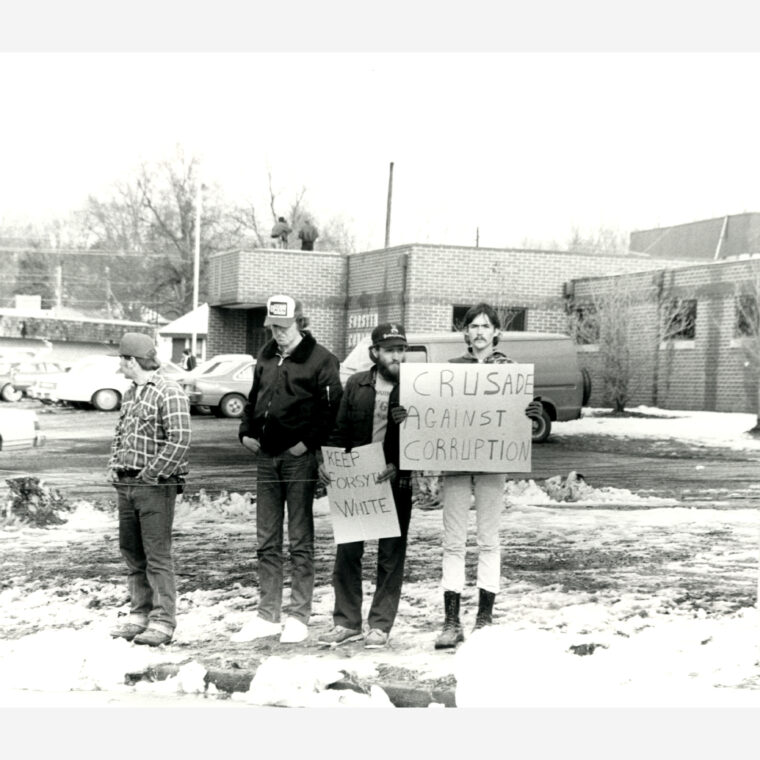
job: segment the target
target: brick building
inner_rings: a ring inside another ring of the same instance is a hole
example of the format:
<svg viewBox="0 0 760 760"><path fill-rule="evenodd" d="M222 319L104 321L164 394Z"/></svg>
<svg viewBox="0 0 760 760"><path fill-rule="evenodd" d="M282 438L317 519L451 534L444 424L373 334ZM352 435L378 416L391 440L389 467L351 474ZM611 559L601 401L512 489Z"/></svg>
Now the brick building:
<svg viewBox="0 0 760 760"><path fill-rule="evenodd" d="M226 251L210 258L208 355L239 351L255 355L269 336L263 326L266 298L281 291L302 299L316 338L341 358L380 321L395 320L403 322L409 331L450 330L466 308L483 299L510 311L511 329L568 332L564 284L573 278L649 270L667 263L677 267L682 261L664 262L640 253L620 255L558 251L480 248L414 244L346 255L330 252L263 249Z"/></svg>
<svg viewBox="0 0 760 760"><path fill-rule="evenodd" d="M619 315L627 322L631 372L629 405L646 404L662 408L753 413L757 410L760 343L757 338L758 300L760 293L760 259L753 257L722 260L620 276L578 278L568 286L576 309L589 308L601 294L619 292L634 293L633 303ZM591 371L593 386L591 405L603 405L601 374L604 358L599 343L580 346L581 364Z"/></svg>

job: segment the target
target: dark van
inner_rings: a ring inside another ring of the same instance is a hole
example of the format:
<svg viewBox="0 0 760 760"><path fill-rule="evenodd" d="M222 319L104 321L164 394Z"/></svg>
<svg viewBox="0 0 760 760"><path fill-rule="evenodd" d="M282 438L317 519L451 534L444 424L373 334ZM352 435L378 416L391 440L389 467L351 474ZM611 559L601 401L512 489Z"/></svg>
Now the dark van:
<svg viewBox="0 0 760 760"><path fill-rule="evenodd" d="M590 376L579 367L575 345L570 337L562 334L529 332L507 331L501 333L499 349L516 363L534 363L534 398L543 404L542 420L534 420L532 439L536 443L545 441L551 433L552 423L576 419L581 416L581 410L588 402L591 392ZM461 332L446 332L442 333L407 333L408 347L405 362L424 362L443 363L465 352L465 345ZM349 376L355 372L368 369L372 364L369 354L370 338L366 337L357 344L341 364L340 375L344 385Z"/></svg>

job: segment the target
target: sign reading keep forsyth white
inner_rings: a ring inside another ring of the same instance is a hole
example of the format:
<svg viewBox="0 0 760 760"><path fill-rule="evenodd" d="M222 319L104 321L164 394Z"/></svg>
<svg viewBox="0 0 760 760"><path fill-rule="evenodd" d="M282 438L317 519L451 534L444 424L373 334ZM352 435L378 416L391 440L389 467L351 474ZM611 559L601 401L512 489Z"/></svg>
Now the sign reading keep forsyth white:
<svg viewBox="0 0 760 760"><path fill-rule="evenodd" d="M534 368L533 364L402 364L400 368L400 402L407 410L408 415L400 429L401 469L421 470L491 472L527 472L531 470L531 443L532 423L525 414L525 408L533 398Z"/></svg>
<svg viewBox="0 0 760 760"><path fill-rule="evenodd" d="M354 448L349 453L339 447L322 447L324 465L330 477L330 483L327 487L327 491L334 534L336 544L380 538L401 536L390 481L377 482L376 478L386 467L382 444L377 442Z"/></svg>

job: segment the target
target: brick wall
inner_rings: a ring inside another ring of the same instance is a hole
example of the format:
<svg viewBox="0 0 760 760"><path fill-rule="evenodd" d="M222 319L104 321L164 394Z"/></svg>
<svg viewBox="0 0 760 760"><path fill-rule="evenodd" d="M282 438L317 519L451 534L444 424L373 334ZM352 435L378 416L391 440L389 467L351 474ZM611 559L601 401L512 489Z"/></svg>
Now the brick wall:
<svg viewBox="0 0 760 760"><path fill-rule="evenodd" d="M402 321L409 331L450 331L453 305L470 305L484 299L500 306L525 307L527 331L568 332L563 285L573 277L646 270L663 264L639 253L620 256L567 252L439 246L414 244L341 256L333 253L264 249L218 253L211 261L210 307L261 306L272 293L283 292L302 297L315 336L341 358L380 321ZM240 337L226 332L213 336L210 329L209 352L227 351Z"/></svg>
<svg viewBox="0 0 760 760"><path fill-rule="evenodd" d="M713 262L640 275L628 275L612 278L591 278L573 281L576 300L582 301L593 293L624 283L639 290L642 297L629 328L630 349L634 362L629 405L652 404L665 408L678 409L754 413L757 409L758 370L752 343L735 339L736 299L741 291L758 293L760 280L753 272L759 263L749 260ZM665 341L663 346L658 341L658 301L663 304L673 297L697 299L696 331L694 340ZM582 364L591 371L594 390L590 405L602 405L601 354L581 349L579 356Z"/></svg>
<svg viewBox="0 0 760 760"><path fill-rule="evenodd" d="M210 306L209 310L207 340L207 358L224 353L246 353L247 344L246 339L247 314L245 309L232 309Z"/></svg>
<svg viewBox="0 0 760 760"><path fill-rule="evenodd" d="M563 295L563 283L578 277L647 270L662 266L662 261L638 254L621 255L605 255L574 252L475 248L417 245L408 247L409 263L406 327L410 330L451 330L453 304L473 304L481 300L505 307L509 306L526 308L526 331L568 332ZM677 266L683 262L672 262Z"/></svg>
<svg viewBox="0 0 760 760"><path fill-rule="evenodd" d="M207 355L246 351L247 309L264 306L269 296L279 293L290 295L303 301L304 312L310 319L309 327L317 340L342 358L345 341L346 257L336 253L318 251L312 252L270 249L258 249L247 251L234 250L218 254L211 258L210 309L208 345ZM226 317L225 312L238 312L237 317ZM244 308L229 309L233 305Z"/></svg>

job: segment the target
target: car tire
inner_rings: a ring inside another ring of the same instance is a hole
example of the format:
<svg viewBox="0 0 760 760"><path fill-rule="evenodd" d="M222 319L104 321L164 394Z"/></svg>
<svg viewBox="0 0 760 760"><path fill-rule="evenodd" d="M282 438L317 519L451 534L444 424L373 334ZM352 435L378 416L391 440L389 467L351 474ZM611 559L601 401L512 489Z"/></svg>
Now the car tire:
<svg viewBox="0 0 760 760"><path fill-rule="evenodd" d="M592 390L592 384L590 372L586 368L582 368L581 370L583 378L583 392L581 406L587 406L591 396Z"/></svg>
<svg viewBox="0 0 760 760"><path fill-rule="evenodd" d="M114 411L119 408L121 401L121 394L117 391L113 389L101 389L94 394L92 398L92 403L95 408L100 411Z"/></svg>
<svg viewBox="0 0 760 760"><path fill-rule="evenodd" d="M536 418L531 417L532 426L532 443L542 443L548 438L551 433L551 428L552 424L551 419L546 409L542 409L541 417Z"/></svg>
<svg viewBox="0 0 760 760"><path fill-rule="evenodd" d="M244 408L247 401L245 397L240 394L227 394L222 398L218 407L220 416L230 418L238 418L242 417Z"/></svg>
<svg viewBox="0 0 760 760"><path fill-rule="evenodd" d="M14 402L19 400L22 396L21 391L17 391L11 383L6 383L0 391L0 395L4 401L9 402Z"/></svg>

